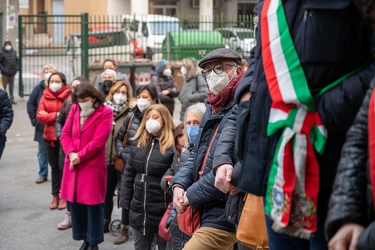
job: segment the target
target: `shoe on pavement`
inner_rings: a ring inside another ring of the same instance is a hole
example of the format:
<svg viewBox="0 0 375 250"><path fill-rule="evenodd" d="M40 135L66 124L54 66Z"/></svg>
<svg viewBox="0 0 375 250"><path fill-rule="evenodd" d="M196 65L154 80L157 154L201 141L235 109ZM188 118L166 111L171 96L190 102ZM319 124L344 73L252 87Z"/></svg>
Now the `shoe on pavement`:
<svg viewBox="0 0 375 250"><path fill-rule="evenodd" d="M61 210L65 209L67 205L67 203L65 199L61 199L61 197L59 200L58 209Z"/></svg>
<svg viewBox="0 0 375 250"><path fill-rule="evenodd" d="M54 195L52 201L50 205L50 209L53 210L58 208L59 201L59 197L58 195Z"/></svg>
<svg viewBox="0 0 375 250"><path fill-rule="evenodd" d="M118 235L114 240L113 243L117 245L118 244L122 244L126 242L129 238L128 231L129 233L128 226L121 224L120 231Z"/></svg>
<svg viewBox="0 0 375 250"><path fill-rule="evenodd" d="M69 228L72 227L71 215L69 211L67 211L65 216L62 222L57 225L57 228L60 230L64 230Z"/></svg>
<svg viewBox="0 0 375 250"><path fill-rule="evenodd" d="M43 177L39 177L38 179L37 177L36 184L40 184L48 180L46 179L48 178Z"/></svg>
<svg viewBox="0 0 375 250"><path fill-rule="evenodd" d="M13 100L10 102L15 105L17 104L17 102Z"/></svg>

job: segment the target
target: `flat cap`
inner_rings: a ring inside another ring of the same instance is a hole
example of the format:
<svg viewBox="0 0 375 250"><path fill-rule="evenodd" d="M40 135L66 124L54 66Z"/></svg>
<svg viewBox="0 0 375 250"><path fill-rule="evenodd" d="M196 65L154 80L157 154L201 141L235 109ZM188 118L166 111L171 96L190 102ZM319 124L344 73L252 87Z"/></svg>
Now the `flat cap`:
<svg viewBox="0 0 375 250"><path fill-rule="evenodd" d="M198 65L199 67L203 69L207 63L210 63L216 61L226 60L233 61L239 65L241 65L242 59L240 54L233 50L225 48L220 48L212 51L205 55L200 61Z"/></svg>

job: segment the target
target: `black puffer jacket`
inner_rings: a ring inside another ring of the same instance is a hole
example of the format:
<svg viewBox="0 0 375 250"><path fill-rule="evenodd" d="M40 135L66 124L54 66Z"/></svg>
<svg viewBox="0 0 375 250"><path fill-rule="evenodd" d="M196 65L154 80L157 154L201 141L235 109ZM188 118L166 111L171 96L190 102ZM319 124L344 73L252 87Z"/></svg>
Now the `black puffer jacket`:
<svg viewBox="0 0 375 250"><path fill-rule="evenodd" d="M1 74L8 76L14 76L18 71L18 58L15 50L12 49L8 51L3 48L5 47L3 47L1 52L0 53L0 66Z"/></svg>
<svg viewBox="0 0 375 250"><path fill-rule="evenodd" d="M124 170L122 179L120 205L123 208L130 208L129 217L129 222L130 226L140 231L148 234L157 233L159 223L168 205L172 200L171 195L161 189L160 184L160 180L164 174L171 165L174 156L173 147L168 148L165 155L161 155L158 138L153 138L150 146L146 148L141 148L137 147L138 140L134 141L131 148L129 157ZM147 175L143 177L145 181L142 181L142 175Z"/></svg>
<svg viewBox="0 0 375 250"><path fill-rule="evenodd" d="M70 96L64 101L63 105L60 110L59 114L56 119L56 125L55 123L56 132L56 136L58 139L61 144L61 141L59 140L61 135L61 132L66 121L69 113L71 109L73 104L74 104L72 99ZM58 162L60 169L64 169L65 153L62 146L60 147L59 156L59 162Z"/></svg>
<svg viewBox="0 0 375 250"><path fill-rule="evenodd" d="M178 225L177 218L177 210L172 205L171 210L167 220L168 225L171 236L171 246L173 250L181 250L191 237L180 230ZM184 149L180 157L176 154L175 155L171 166L164 175L161 181L161 187L164 191L168 191L169 186L168 186L167 182L164 177L167 176L174 176L185 163L189 158L194 145L190 144L188 149Z"/></svg>
<svg viewBox="0 0 375 250"><path fill-rule="evenodd" d="M0 89L0 135L1 137L5 136L7 131L10 127L13 121L14 111L13 113L12 105L10 101L9 97L6 91Z"/></svg>
<svg viewBox="0 0 375 250"><path fill-rule="evenodd" d="M129 139L135 136L143 117L143 113L139 110L137 106L135 106L132 112L129 112L126 117L115 138L115 147L117 154L117 156L121 158L124 163L126 163L128 158L129 158L130 150L132 144L132 140ZM128 133L127 130L126 132L130 120L133 115L135 115L134 116L130 125ZM123 141L126 134L127 136L127 141L126 145L123 145Z"/></svg>
<svg viewBox="0 0 375 250"><path fill-rule="evenodd" d="M179 91L175 82L172 76L168 76L168 77L161 74L155 74L151 76L151 84L152 84L156 87L158 94L158 95L160 102L166 106L172 115L173 115L174 108L175 102L174 98L178 96L179 95ZM164 96L161 92L164 90L169 90L169 94L165 95ZM175 90L171 89L175 88Z"/></svg>
<svg viewBox="0 0 375 250"><path fill-rule="evenodd" d="M357 115L354 123L347 133L347 138L343 147L340 160L337 171L332 194L330 200L326 224L326 234L328 239L332 238L341 226L346 223L356 223L365 226L375 220L374 212L374 208L372 196L372 190L369 173L368 136L368 110L370 97L374 88L373 85L369 90Z"/></svg>
<svg viewBox="0 0 375 250"><path fill-rule="evenodd" d="M44 128L44 124L39 123L39 122L36 117L36 113L38 108L39 102L42 96L44 90L46 86L44 82L44 80L41 80L33 89L31 93L27 102L27 112L29 116L32 126L35 127L34 141L37 141L41 143L44 143L43 134Z"/></svg>
<svg viewBox="0 0 375 250"><path fill-rule="evenodd" d="M201 220L201 227L207 226L230 232L236 232L233 224L227 221L225 214L225 210L226 198L224 193L223 193L214 186L215 177L213 171L213 159L222 131L226 126L227 118L233 113L234 100L215 114L211 116L211 106L207 104L207 109L203 116L196 143L191 156L181 169L177 172L172 181L171 186L178 184L182 186L187 192L187 196L191 207L194 208L202 204L203 209ZM216 129L220 123L220 127L213 141L212 146L207 159L202 178L198 179L198 173L209 145ZM221 165L219 162L217 164Z"/></svg>

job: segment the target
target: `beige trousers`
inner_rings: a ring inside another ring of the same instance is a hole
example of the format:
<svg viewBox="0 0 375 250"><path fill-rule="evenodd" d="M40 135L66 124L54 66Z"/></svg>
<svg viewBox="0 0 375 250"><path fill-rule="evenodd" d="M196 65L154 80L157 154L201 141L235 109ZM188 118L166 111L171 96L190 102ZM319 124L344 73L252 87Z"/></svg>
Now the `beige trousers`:
<svg viewBox="0 0 375 250"><path fill-rule="evenodd" d="M237 241L235 232L229 232L222 230L210 227L202 227L197 230L189 241L185 245L183 249L184 250L232 250L234 245Z"/></svg>

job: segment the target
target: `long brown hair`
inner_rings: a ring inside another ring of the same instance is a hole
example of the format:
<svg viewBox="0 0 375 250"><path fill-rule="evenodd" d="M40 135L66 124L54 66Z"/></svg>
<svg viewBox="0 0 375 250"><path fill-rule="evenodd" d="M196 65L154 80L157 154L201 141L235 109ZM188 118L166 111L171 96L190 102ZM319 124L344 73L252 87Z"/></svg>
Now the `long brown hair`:
<svg viewBox="0 0 375 250"><path fill-rule="evenodd" d="M161 130L161 134L159 138L160 152L164 155L168 148L174 145L173 129L174 125L173 124L173 120L171 115L167 108L162 104L153 104L145 110L142 121L135 135L131 140L135 140L139 139L137 146L140 147L148 147L150 144L153 135L149 133L146 129L146 123L148 119L147 117L149 113L153 110L158 111L161 117L163 122Z"/></svg>

